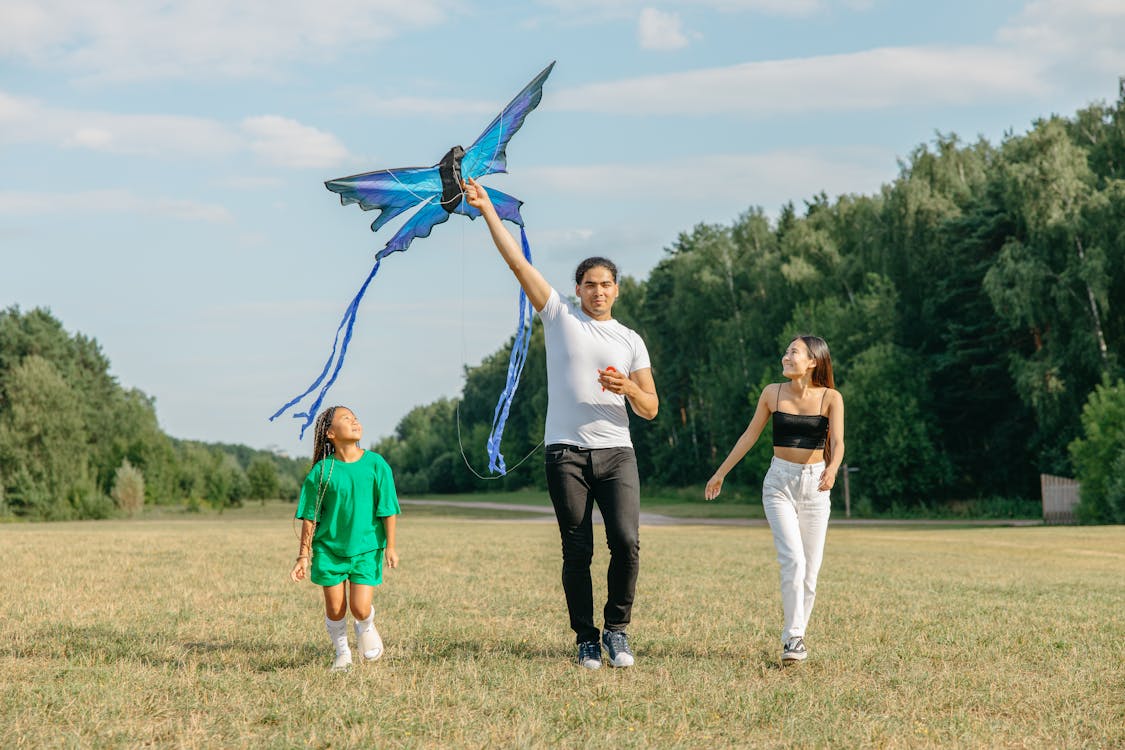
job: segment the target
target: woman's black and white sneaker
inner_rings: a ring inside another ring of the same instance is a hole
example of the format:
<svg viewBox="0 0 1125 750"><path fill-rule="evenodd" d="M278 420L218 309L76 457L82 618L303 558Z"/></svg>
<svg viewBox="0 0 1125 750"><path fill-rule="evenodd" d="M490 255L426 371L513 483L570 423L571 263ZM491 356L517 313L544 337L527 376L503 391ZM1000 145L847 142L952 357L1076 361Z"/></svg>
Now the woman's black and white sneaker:
<svg viewBox="0 0 1125 750"><path fill-rule="evenodd" d="M602 666L601 659L601 649L597 641L590 641L578 643L578 653L577 660L578 664L587 669L596 670Z"/></svg>
<svg viewBox="0 0 1125 750"><path fill-rule="evenodd" d="M807 650L802 637L798 636L789 639L785 644L783 649L782 658L783 664L793 663L805 660L807 657Z"/></svg>
<svg viewBox="0 0 1125 750"><path fill-rule="evenodd" d="M604 631L602 640L608 653L610 665L614 667L630 667L634 665L634 657L629 646L626 632Z"/></svg>

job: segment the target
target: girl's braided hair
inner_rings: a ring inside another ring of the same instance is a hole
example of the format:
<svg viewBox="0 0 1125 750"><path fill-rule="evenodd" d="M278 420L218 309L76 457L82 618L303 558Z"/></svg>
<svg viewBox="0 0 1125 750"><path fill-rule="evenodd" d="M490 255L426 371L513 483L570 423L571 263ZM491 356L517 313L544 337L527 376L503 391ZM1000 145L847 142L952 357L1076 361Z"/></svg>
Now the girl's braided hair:
<svg viewBox="0 0 1125 750"><path fill-rule="evenodd" d="M337 409L347 408L336 405L323 410L315 420L314 427L313 464L335 453L335 445L327 438L326 433L331 426Z"/></svg>
<svg viewBox="0 0 1125 750"><path fill-rule="evenodd" d="M335 454L335 445L328 439L326 434L332 423L337 409L348 408L337 405L326 409L319 414L314 425L314 438L313 457L314 465ZM314 524L318 524L321 506L335 462L333 460L328 467L328 476L325 478L325 465L321 462L318 483L317 501L314 513Z"/></svg>
<svg viewBox="0 0 1125 750"><path fill-rule="evenodd" d="M331 426L337 409L346 408L338 405L327 408L321 412L315 420L314 429L313 463L314 465L335 454L335 446L327 437L326 433ZM314 526L313 535L319 522L321 507L326 490L331 479L332 470L334 461L328 465L328 476L325 478L325 465L321 462L318 483L317 498L312 520ZM309 552L310 556L315 553L310 545Z"/></svg>

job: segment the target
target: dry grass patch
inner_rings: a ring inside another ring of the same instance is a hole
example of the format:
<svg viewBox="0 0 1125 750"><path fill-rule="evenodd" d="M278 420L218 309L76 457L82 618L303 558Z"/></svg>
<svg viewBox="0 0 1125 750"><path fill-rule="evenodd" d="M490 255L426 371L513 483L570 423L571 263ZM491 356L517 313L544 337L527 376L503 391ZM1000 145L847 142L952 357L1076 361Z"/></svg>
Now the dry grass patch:
<svg viewBox="0 0 1125 750"><path fill-rule="evenodd" d="M243 517L4 526L0 531L4 617L0 623L0 747L485 747L857 747L1108 747L1125 745L1125 622L1125 530L1119 527L938 530L831 528L806 664L783 670L778 666L780 613L776 565L768 528L663 527L642 529L642 570L631 636L639 659L636 669L587 672L575 666L559 579L558 534L551 523L405 516L399 528L403 565L376 594L377 621L388 647L382 661L332 676L318 588L285 580L295 544L283 510ZM594 569L603 572L608 555L600 543Z"/></svg>

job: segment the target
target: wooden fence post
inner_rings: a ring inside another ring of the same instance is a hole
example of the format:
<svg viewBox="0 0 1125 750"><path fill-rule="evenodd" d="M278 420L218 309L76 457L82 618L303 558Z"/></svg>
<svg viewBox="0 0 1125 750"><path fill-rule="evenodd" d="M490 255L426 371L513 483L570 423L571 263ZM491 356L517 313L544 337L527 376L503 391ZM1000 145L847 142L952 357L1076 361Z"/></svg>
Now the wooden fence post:
<svg viewBox="0 0 1125 750"><path fill-rule="evenodd" d="M1041 474L1041 492L1044 524L1072 524L1077 522L1075 507L1079 503L1080 491L1080 483L1073 479L1045 474Z"/></svg>

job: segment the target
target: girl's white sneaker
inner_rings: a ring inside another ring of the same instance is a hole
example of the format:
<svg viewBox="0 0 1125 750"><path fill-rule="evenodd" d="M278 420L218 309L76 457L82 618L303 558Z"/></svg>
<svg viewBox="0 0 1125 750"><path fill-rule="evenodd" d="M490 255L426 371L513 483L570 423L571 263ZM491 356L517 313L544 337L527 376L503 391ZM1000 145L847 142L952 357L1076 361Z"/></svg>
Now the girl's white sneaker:
<svg viewBox="0 0 1125 750"><path fill-rule="evenodd" d="M331 668L331 672L343 672L348 670L352 664L352 656L349 648L347 651L337 652L334 662Z"/></svg>
<svg viewBox="0 0 1125 750"><path fill-rule="evenodd" d="M358 634L358 650L364 661L374 661L378 659L382 656L384 648L382 640L376 628L372 625L370 628Z"/></svg>

